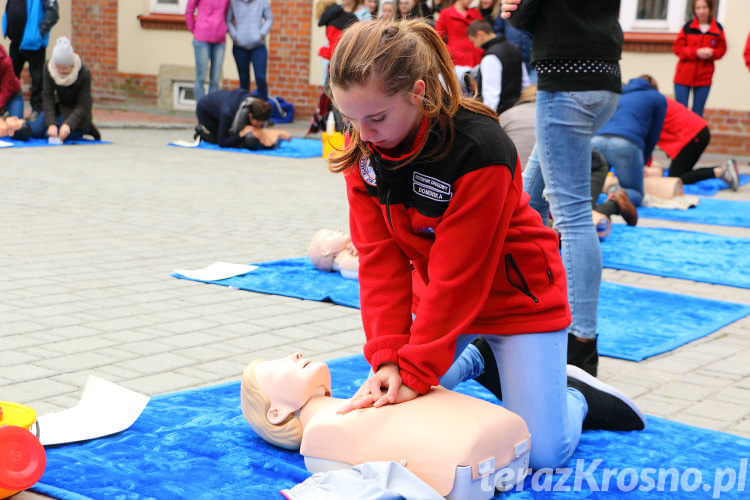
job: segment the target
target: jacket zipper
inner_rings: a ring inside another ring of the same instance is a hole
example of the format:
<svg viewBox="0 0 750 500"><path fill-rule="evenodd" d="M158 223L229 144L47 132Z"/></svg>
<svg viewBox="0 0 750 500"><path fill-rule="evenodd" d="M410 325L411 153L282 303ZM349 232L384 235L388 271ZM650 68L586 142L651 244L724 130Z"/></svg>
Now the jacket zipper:
<svg viewBox="0 0 750 500"><path fill-rule="evenodd" d="M532 299L535 303L539 303L539 300L531 292L525 279L516 264L511 254L505 254L506 276L510 284ZM510 268L512 268L521 281L521 284L516 283L511 276Z"/></svg>
<svg viewBox="0 0 750 500"><path fill-rule="evenodd" d="M395 228L392 221L390 214L390 202L391 188L389 184L386 191L386 213L387 219L392 230L395 235Z"/></svg>

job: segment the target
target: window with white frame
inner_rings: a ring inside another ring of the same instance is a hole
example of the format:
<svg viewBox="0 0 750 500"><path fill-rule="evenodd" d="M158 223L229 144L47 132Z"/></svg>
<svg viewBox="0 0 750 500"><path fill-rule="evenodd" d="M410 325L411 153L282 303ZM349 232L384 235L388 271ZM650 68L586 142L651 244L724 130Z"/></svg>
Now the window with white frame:
<svg viewBox="0 0 750 500"><path fill-rule="evenodd" d="M179 14L184 14L186 9L187 0L150 0L152 13Z"/></svg>
<svg viewBox="0 0 750 500"><path fill-rule="evenodd" d="M650 32L677 33L688 20L693 17L692 8L693 0L622 0L620 10L620 23L624 32ZM715 14L720 22L723 18L727 1L714 0Z"/></svg>

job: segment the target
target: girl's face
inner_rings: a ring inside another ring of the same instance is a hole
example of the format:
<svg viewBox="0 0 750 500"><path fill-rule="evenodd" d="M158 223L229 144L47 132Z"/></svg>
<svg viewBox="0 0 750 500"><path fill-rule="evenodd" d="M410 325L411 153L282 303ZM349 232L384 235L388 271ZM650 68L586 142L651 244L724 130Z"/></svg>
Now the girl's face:
<svg viewBox="0 0 750 500"><path fill-rule="evenodd" d="M410 12L413 7L413 0L400 0L398 1L399 11L402 17L404 17Z"/></svg>
<svg viewBox="0 0 750 500"><path fill-rule="evenodd" d="M706 1L701 0L697 0L694 5L694 12L696 17L700 23L708 23L710 15L710 10Z"/></svg>
<svg viewBox="0 0 750 500"><path fill-rule="evenodd" d="M395 17L395 8L393 2L382 3L384 4L381 7L381 13L380 15L381 19L389 20L393 20Z"/></svg>
<svg viewBox="0 0 750 500"><path fill-rule="evenodd" d="M362 140L384 150L393 150L407 138L412 139L417 132L422 121L421 105L425 91L425 83L421 79L415 82L410 92L405 91L394 95L387 95L382 92L377 78L371 77L366 85L355 85L346 90L332 85L334 100L346 122L359 131Z"/></svg>
<svg viewBox="0 0 750 500"><path fill-rule="evenodd" d="M365 3L369 9L371 13L375 14L377 10L378 6L378 0L365 0Z"/></svg>
<svg viewBox="0 0 750 500"><path fill-rule="evenodd" d="M494 6L495 0L480 0L480 7L483 9L488 9Z"/></svg>
<svg viewBox="0 0 750 500"><path fill-rule="evenodd" d="M471 1L472 0L456 0L456 2L455 3L459 5L464 9L468 9L470 5Z"/></svg>

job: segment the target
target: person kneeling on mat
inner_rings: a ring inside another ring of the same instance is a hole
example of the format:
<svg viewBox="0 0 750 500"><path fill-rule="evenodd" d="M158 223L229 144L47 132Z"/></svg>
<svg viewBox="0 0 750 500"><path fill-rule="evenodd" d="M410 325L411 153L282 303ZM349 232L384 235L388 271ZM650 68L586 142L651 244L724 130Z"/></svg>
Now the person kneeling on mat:
<svg viewBox="0 0 750 500"><path fill-rule="evenodd" d="M279 147L282 140L291 140L291 136L284 130L269 130L265 128L271 115L271 106L267 101L254 97L247 91L243 89L234 90L221 90L210 93L200 99L196 109L198 124L195 130L195 136L203 141L225 147L245 148L250 150L273 149Z"/></svg>

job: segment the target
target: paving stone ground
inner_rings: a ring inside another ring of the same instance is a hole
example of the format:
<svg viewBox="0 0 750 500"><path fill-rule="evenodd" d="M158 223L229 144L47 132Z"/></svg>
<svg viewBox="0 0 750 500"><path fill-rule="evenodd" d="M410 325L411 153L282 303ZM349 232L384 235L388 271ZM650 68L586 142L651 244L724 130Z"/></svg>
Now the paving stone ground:
<svg viewBox="0 0 750 500"><path fill-rule="evenodd" d="M150 395L238 380L244 366L255 357L273 358L299 350L312 358L323 360L361 352L363 337L358 309L236 290L170 278L174 268L200 268L216 261L246 263L305 255L311 235L321 227L347 229L347 212L343 177L329 173L322 159L290 159L166 147L167 141L192 137L188 129L104 129L104 137L111 145L0 150L0 308L0 399L28 404L42 414L67 408L77 403L87 376L93 374ZM750 318L745 318L697 341L638 363L602 357L599 378L624 390L646 413L750 438ZM604 280L750 304L750 291L605 269ZM641 220L642 225L664 226L750 237L750 230L648 220ZM750 185L734 193L725 190L718 197L750 201Z"/></svg>

